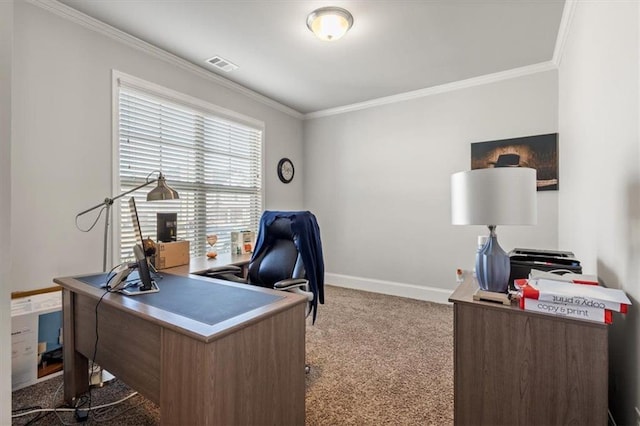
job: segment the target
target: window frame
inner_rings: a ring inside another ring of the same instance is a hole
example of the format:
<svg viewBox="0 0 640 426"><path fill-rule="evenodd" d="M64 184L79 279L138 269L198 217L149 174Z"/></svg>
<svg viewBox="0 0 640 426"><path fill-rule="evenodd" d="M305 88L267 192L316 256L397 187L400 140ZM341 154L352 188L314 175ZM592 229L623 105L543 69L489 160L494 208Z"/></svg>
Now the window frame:
<svg viewBox="0 0 640 426"><path fill-rule="evenodd" d="M120 193L121 184L120 173L120 138L119 105L120 91L122 87L142 92L148 95L159 98L186 108L251 127L261 132L260 191L262 211L265 207L265 122L256 119L211 103L206 101L130 75L114 69L112 73L112 171L111 193L115 195ZM122 204L128 201L121 199L115 200L110 212L111 218L106 219L111 221L112 229L110 237L111 241L111 247L109 254L112 260L111 264L116 265L122 262L120 254L121 225L120 214ZM153 184L143 189L148 190L153 189ZM172 177L168 176L169 185ZM150 178L158 178L155 174Z"/></svg>

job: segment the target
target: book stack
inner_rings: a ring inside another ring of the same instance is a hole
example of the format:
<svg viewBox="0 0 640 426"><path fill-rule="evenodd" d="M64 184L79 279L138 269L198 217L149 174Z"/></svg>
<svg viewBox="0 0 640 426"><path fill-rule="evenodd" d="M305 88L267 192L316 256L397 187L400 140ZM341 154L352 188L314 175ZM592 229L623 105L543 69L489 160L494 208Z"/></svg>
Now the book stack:
<svg viewBox="0 0 640 426"><path fill-rule="evenodd" d="M577 274L558 275L546 273L531 272L529 279L523 279L515 280L515 284L519 291L520 298L519 302L520 308L524 310L540 312L554 315L608 324L612 323L613 317L612 312L626 313L631 302L627 296L622 290L603 287L599 285L596 278Z"/></svg>

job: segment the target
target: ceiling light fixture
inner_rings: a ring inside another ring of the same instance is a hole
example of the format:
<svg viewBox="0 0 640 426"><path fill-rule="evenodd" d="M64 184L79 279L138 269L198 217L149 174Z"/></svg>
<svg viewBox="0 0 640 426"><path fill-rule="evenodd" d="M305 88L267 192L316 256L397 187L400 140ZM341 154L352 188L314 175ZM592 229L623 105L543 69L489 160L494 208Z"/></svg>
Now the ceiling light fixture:
<svg viewBox="0 0 640 426"><path fill-rule="evenodd" d="M334 41L339 39L353 26L353 17L349 11L339 7L324 7L315 10L307 16L307 26L319 39L326 41Z"/></svg>

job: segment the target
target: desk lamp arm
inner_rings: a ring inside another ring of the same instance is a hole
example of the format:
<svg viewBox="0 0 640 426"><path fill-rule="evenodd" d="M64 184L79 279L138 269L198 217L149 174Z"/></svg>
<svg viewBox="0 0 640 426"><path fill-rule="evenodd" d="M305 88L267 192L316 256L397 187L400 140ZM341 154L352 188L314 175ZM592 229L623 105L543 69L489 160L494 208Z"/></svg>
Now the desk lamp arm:
<svg viewBox="0 0 640 426"><path fill-rule="evenodd" d="M76 226L77 224L77 219L86 214L99 208L106 209L106 216L104 230L103 262L103 271L106 272L107 256L108 234L110 215L110 210L114 201L124 196L143 188L164 178L161 172L159 172L159 177L149 180L149 176L156 172L152 172L147 176L147 180L143 184L139 185L132 189L122 193L114 197L110 198L109 197L105 198L103 202L81 212L76 215ZM95 225L100 216L100 213L96 219L96 220L86 232L90 231Z"/></svg>

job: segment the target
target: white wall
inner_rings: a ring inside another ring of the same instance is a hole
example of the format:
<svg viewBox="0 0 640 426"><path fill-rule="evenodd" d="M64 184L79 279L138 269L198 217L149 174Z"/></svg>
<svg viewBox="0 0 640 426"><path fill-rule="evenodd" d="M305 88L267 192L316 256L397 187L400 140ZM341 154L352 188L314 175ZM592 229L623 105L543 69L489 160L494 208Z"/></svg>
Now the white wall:
<svg viewBox="0 0 640 426"><path fill-rule="evenodd" d="M636 424L640 417L634 413L634 407L640 407L640 318L640 203L639 78L639 35L640 11L638 2L600 2L577 2L559 69L559 125L561 138L560 155L562 189L559 200L559 243L574 250L583 263L586 272L595 273L609 286L624 289L635 304L626 316L617 315L610 330L610 407L617 424Z"/></svg>
<svg viewBox="0 0 640 426"><path fill-rule="evenodd" d="M265 207L269 209L302 209L303 180L300 172L289 186L278 182L275 165L282 156L290 157L299 169L303 169L302 142L302 122L299 118L190 71L178 61L167 61L164 57L133 47L26 2L0 2L0 101L0 199L11 200L0 203L0 267L1 314L0 403L0 424L10 424L10 324L9 293L50 286L54 277L100 271L102 267L102 223L90 233L83 233L76 229L74 219L76 214L112 194L111 129L112 70L115 69L257 119L265 122ZM13 57L9 44L5 43L13 34ZM14 78L6 80L12 65ZM13 127L6 126L9 112Z"/></svg>
<svg viewBox="0 0 640 426"><path fill-rule="evenodd" d="M12 63L13 5L13 0L0 2L0 165L0 218L0 307L0 337L1 346L5 349L0 351L0 424L10 424L11 390L10 334L11 330L10 309L6 309L10 303L10 287L8 283L11 247L10 242L11 186L11 97Z"/></svg>
<svg viewBox="0 0 640 426"><path fill-rule="evenodd" d="M302 209L302 172L289 186L279 183L276 173L276 164L283 155L291 158L299 169L303 169L302 144L302 123L299 117L287 114L159 57L140 50L26 2L19 2L15 4L13 105L14 137L12 144L12 247L13 266L10 285L16 291L50 286L52 277L100 271L102 267L102 221L91 233L82 233L75 227L74 218L77 213L98 203L112 193L111 74L114 69L226 108L265 122L265 177L266 209Z"/></svg>
<svg viewBox="0 0 640 426"><path fill-rule="evenodd" d="M557 132L557 74L555 70L530 75L392 104L305 121L304 133L305 183L304 189L305 207L317 215L321 228L328 282L419 298L443 300L455 288L455 268L473 269L477 236L489 233L484 226L451 226L450 207L450 176L455 172L470 169L470 143L491 140ZM506 252L515 247L557 249L557 191L539 192L539 224L534 227L498 227L499 240Z"/></svg>

